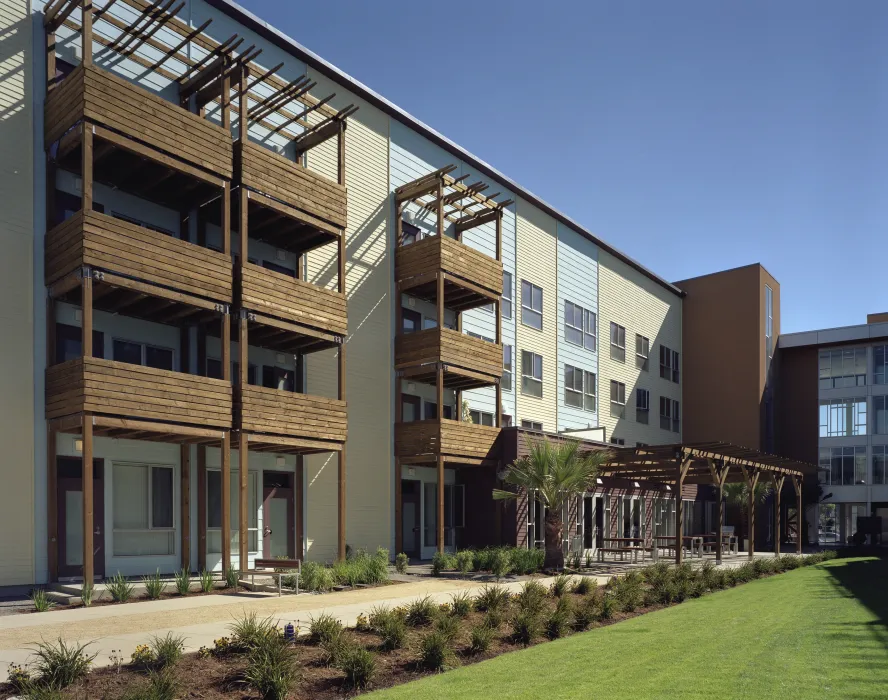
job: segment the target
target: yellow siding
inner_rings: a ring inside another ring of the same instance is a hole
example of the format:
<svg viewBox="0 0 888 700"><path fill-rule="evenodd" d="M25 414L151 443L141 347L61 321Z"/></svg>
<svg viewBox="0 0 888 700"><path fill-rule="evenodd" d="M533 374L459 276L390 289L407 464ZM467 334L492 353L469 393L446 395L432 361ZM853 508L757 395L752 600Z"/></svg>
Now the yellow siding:
<svg viewBox="0 0 888 700"><path fill-rule="evenodd" d="M0 442L3 446L0 470L4 476L0 498L0 586L34 583L34 512L34 399L33 250L33 114L30 91L26 91L26 82L32 79L29 8L26 0L1 0L0 21L3 37L0 47L0 107L3 135L0 141L0 190L4 195L4 205L0 213L0 290L4 303L0 309L0 326L3 330L0 354Z"/></svg>
<svg viewBox="0 0 888 700"><path fill-rule="evenodd" d="M634 446L636 442L667 444L681 441L681 434L659 428L659 402L661 395L681 401L681 385L659 378L659 348L661 343L681 354L681 299L658 284L605 251L601 251L599 261L599 376L598 383L600 424L606 427L608 437L624 438L626 446ZM626 363L621 363L610 358L610 322L624 326L626 330ZM610 394L610 380L622 381L626 386L626 402L625 417L621 419L611 417ZM647 426L636 422L636 397L635 390L640 387L650 390L650 412ZM649 369L644 371L636 367L636 333L650 339Z"/></svg>
<svg viewBox="0 0 888 700"><path fill-rule="evenodd" d="M309 69L309 77L319 83L317 94L339 93L334 105L340 107L353 102L361 108L350 120L346 135L346 182L348 190L347 266L348 324L346 397L349 411L349 436L347 444L347 543L353 547L374 547L391 542L393 455L391 401L392 384L391 261L387 254L389 229L389 122L384 114L329 82L325 77ZM318 560L332 559L336 554L337 521L336 458L325 454L305 457L308 486L307 515L308 558ZM309 390L315 385L328 387L335 373L311 373L321 365L336 367L328 358L319 356L308 358ZM319 275L313 256L309 255L308 275Z"/></svg>
<svg viewBox="0 0 888 700"><path fill-rule="evenodd" d="M517 203L517 252L515 288L515 308L517 316L516 358L515 377L517 388L517 425L523 420L542 422L545 431L557 431L557 306L556 271L557 249L556 222L552 217L540 211L519 197ZM543 328L540 332L521 323L521 280L527 280L543 289ZM543 397L539 398L523 395L521 391L521 354L523 350L533 351L543 357Z"/></svg>

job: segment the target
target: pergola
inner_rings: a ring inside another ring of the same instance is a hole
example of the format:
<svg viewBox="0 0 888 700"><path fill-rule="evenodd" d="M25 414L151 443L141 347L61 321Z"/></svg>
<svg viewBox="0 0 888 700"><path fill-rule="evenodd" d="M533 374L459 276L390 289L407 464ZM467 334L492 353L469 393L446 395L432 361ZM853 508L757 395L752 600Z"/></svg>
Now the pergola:
<svg viewBox="0 0 888 700"><path fill-rule="evenodd" d="M802 496L802 482L805 475L817 472L814 465L722 442L684 443L638 447L610 447L613 457L601 470L602 475L634 480L643 480L671 485L676 503L675 512L675 531L678 538L683 531L684 515L682 487L687 484L705 484L714 486L718 492L718 515L716 557L720 564L722 557L722 524L724 516L723 489L725 483L745 483L748 488L748 554L751 559L754 551L755 487L762 480L772 480L775 490L775 555L780 555L780 500L782 488L787 478L791 479L797 498L797 551L801 554ZM683 557L683 548L677 539L676 544L676 563L681 564Z"/></svg>

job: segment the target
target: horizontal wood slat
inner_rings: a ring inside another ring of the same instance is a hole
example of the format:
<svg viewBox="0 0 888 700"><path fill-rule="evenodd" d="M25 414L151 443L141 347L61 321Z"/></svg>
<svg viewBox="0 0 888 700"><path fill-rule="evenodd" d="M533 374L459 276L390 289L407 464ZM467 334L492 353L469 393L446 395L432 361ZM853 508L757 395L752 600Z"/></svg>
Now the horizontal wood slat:
<svg viewBox="0 0 888 700"><path fill-rule="evenodd" d="M502 263L491 257L461 242L447 236L434 235L412 244L399 246L396 252L396 278L399 282L424 274L431 274L439 270L473 283L498 296L502 295Z"/></svg>
<svg viewBox="0 0 888 700"><path fill-rule="evenodd" d="M345 335L347 331L347 302L344 294L332 291L250 263L245 263L243 267L242 292L242 306L247 309L291 321L338 335Z"/></svg>
<svg viewBox="0 0 888 700"><path fill-rule="evenodd" d="M398 457L406 457L433 454L441 454L451 458L484 459L495 460L499 458L499 447L498 440L500 428L444 419L415 421L396 424L395 435L395 450Z"/></svg>
<svg viewBox="0 0 888 700"><path fill-rule="evenodd" d="M346 441L348 424L346 401L256 386L249 385L239 389L235 408L238 413L240 430L341 442Z"/></svg>
<svg viewBox="0 0 888 700"><path fill-rule="evenodd" d="M240 182L246 186L329 223L339 229L346 228L347 212L347 201L346 188L318 174L263 147L247 142L238 141L235 145L235 156L238 163Z"/></svg>
<svg viewBox="0 0 888 700"><path fill-rule="evenodd" d="M51 419L82 411L127 417L211 426L227 429L231 427L232 391L230 384L221 380L140 366L98 358L85 357L52 366L46 369L46 418Z"/></svg>
<svg viewBox="0 0 888 700"><path fill-rule="evenodd" d="M56 141L79 120L83 119L127 135L163 152L229 180L233 170L233 149L230 132L126 80L94 66L86 67L80 65L48 96L45 106L45 140L48 145Z"/></svg>
<svg viewBox="0 0 888 700"><path fill-rule="evenodd" d="M478 339L448 328L433 328L396 336L395 349L395 368L400 369L413 365L440 362L498 378L502 374L503 352L501 345Z"/></svg>
<svg viewBox="0 0 888 700"><path fill-rule="evenodd" d="M151 284L174 289L221 303L230 303L232 299L232 262L230 257L216 251L94 211L81 211L52 229L46 236L45 251L45 275L47 284L51 284L60 278L84 265L142 280Z"/></svg>

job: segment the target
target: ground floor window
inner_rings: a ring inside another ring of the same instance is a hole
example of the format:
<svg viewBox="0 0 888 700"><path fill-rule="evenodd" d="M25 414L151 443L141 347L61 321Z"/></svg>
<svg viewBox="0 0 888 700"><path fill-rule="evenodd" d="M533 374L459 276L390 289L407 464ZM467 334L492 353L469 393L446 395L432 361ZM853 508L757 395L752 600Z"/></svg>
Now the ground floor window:
<svg viewBox="0 0 888 700"><path fill-rule="evenodd" d="M455 546L455 529L465 527L465 485L444 484L444 545L450 547ZM424 547L433 547L437 546L437 517L438 513L437 498L437 484L433 482L425 482L423 486L424 507Z"/></svg>
<svg viewBox="0 0 888 700"><path fill-rule="evenodd" d="M645 505L643 500L636 497L624 496L620 501L620 516L619 516L620 528L619 537L626 537L637 538L644 537L644 511Z"/></svg>
<svg viewBox="0 0 888 700"><path fill-rule="evenodd" d="M852 536L857 532L858 518L868 516L866 503L820 503L819 508L818 531L818 543L823 545L838 544L847 544Z"/></svg>
<svg viewBox="0 0 888 700"><path fill-rule="evenodd" d="M113 555L119 556L171 555L175 553L175 543L173 467L135 464L115 463L112 473L113 509Z"/></svg>
<svg viewBox="0 0 888 700"><path fill-rule="evenodd" d="M675 503L673 498L658 498L654 500L654 535L661 537L675 537Z"/></svg>
<svg viewBox="0 0 888 700"><path fill-rule="evenodd" d="M222 489L221 472L217 470L207 470L207 552L217 554L222 552L221 526L222 522ZM248 550L252 553L259 553L258 520L257 472L248 472L248 512L247 516L248 532ZM239 551L240 534L239 529L239 475L235 470L231 475L230 498L231 527L230 540L231 552Z"/></svg>

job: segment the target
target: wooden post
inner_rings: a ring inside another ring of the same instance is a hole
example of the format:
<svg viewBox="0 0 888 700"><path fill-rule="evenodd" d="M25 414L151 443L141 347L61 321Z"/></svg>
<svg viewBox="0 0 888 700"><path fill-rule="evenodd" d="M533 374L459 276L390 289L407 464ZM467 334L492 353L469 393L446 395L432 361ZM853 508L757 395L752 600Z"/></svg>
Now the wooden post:
<svg viewBox="0 0 888 700"><path fill-rule="evenodd" d="M231 569L231 493L230 436L229 431L223 431L220 445L221 455L221 498L222 502L221 523L221 548L222 568L223 572Z"/></svg>
<svg viewBox="0 0 888 700"><path fill-rule="evenodd" d="M52 421L47 421L47 557L49 582L54 582L58 580L58 507L56 443L57 433Z"/></svg>
<svg viewBox="0 0 888 700"><path fill-rule="evenodd" d="M675 526L676 538L676 565L681 565L683 560L683 540L684 508L682 496L684 481L688 471L691 461L690 457L680 456L678 460L678 477L676 483L676 491L674 496L676 500L675 517L676 522Z"/></svg>
<svg viewBox="0 0 888 700"><path fill-rule="evenodd" d="M444 208L443 197L444 183L443 176L439 176L437 192L437 235L444 235ZM439 318L439 323L441 322Z"/></svg>
<svg viewBox="0 0 888 700"><path fill-rule="evenodd" d="M46 35L46 76L47 80L46 85L47 95L56 85L56 37L55 32L47 31Z"/></svg>
<svg viewBox="0 0 888 700"><path fill-rule="evenodd" d="M775 487L774 500L774 506L775 510L774 517L774 553L776 557L780 557L781 532L780 534L781 524L781 493L785 479L785 475L778 476L775 474L773 478Z"/></svg>
<svg viewBox="0 0 888 700"><path fill-rule="evenodd" d="M346 559L346 446L344 443L341 449L338 453L338 557L340 561Z"/></svg>
<svg viewBox="0 0 888 700"><path fill-rule="evenodd" d="M437 551L443 554L444 548L444 456L438 453L437 460Z"/></svg>
<svg viewBox="0 0 888 700"><path fill-rule="evenodd" d="M86 212L92 210L93 206L93 129L92 125L86 122L81 122L82 136L81 165L81 211Z"/></svg>
<svg viewBox="0 0 888 700"><path fill-rule="evenodd" d="M245 571L249 569L248 512L248 484L249 466L248 435L241 429L238 434L239 468L239 571ZM240 373L243 377L243 368Z"/></svg>
<svg viewBox="0 0 888 700"><path fill-rule="evenodd" d="M796 515L797 519L797 554L802 555L802 527L803 523L802 498L802 481L800 477L794 477L792 479L797 499L797 511Z"/></svg>
<svg viewBox="0 0 888 700"><path fill-rule="evenodd" d="M82 429L82 493L83 505L82 516L83 538L83 582L92 582L94 578L94 517L93 432L93 416L89 413L84 413Z"/></svg>
<svg viewBox="0 0 888 700"><path fill-rule="evenodd" d="M724 502L723 487L730 469L729 465L723 464L716 467L714 460L707 459L713 478L713 482L717 490L718 505L717 516L718 520L717 525L716 540L716 561L719 566L722 562L724 507Z"/></svg>
<svg viewBox="0 0 888 700"><path fill-rule="evenodd" d="M83 357L93 357L93 303L92 270L88 267L83 267L81 271L81 310L82 314L81 331L82 338L81 342L82 354Z"/></svg>
<svg viewBox="0 0 888 700"><path fill-rule="evenodd" d="M93 8L92 4L92 0L82 0L82 25L81 29L82 53L82 63L86 66L92 65L93 32L92 19Z"/></svg>
<svg viewBox="0 0 888 700"><path fill-rule="evenodd" d="M198 553L197 566L199 571L206 570L207 540L207 480L206 455L207 447L203 445L197 445L197 511Z"/></svg>
<svg viewBox="0 0 888 700"><path fill-rule="evenodd" d="M503 353L502 342L502 297L495 303L495 341ZM502 428L502 401L501 372L500 379L496 384L495 395L496 407L495 426ZM502 260L502 211L498 211L496 219L496 259L501 262Z"/></svg>
<svg viewBox="0 0 888 700"><path fill-rule="evenodd" d="M754 557L754 548L755 544L754 540L755 528L755 490L761 473L751 468L741 467L747 485L748 493L747 501L748 521L748 528L747 532L748 540L748 556L750 560Z"/></svg>
<svg viewBox="0 0 888 700"><path fill-rule="evenodd" d="M249 71L249 64L243 63L241 70L240 82L238 87L239 103L238 107L239 135L242 145L248 144L249 138L248 132L249 124L248 95Z"/></svg>
<svg viewBox="0 0 888 700"><path fill-rule="evenodd" d="M296 553L296 558L302 560L304 556L304 459L303 455L297 455L296 460L295 482L295 487L294 491L295 495L296 539L295 547Z"/></svg>
<svg viewBox="0 0 888 700"><path fill-rule="evenodd" d="M345 138L346 122L342 121L340 124L340 129L337 138L337 154L338 184L345 186L346 184L346 143Z"/></svg>
<svg viewBox="0 0 888 700"><path fill-rule="evenodd" d="M395 521L394 525L395 529L395 554L400 553L403 549L403 498L402 489L401 466L400 458L396 456L394 461L395 463L394 471L395 489Z"/></svg>
<svg viewBox="0 0 888 700"><path fill-rule="evenodd" d="M181 538L181 568L190 570L191 552L191 544L190 535L191 529L190 508L191 496L190 492L191 452L191 446L183 443L180 447L180 516Z"/></svg>

